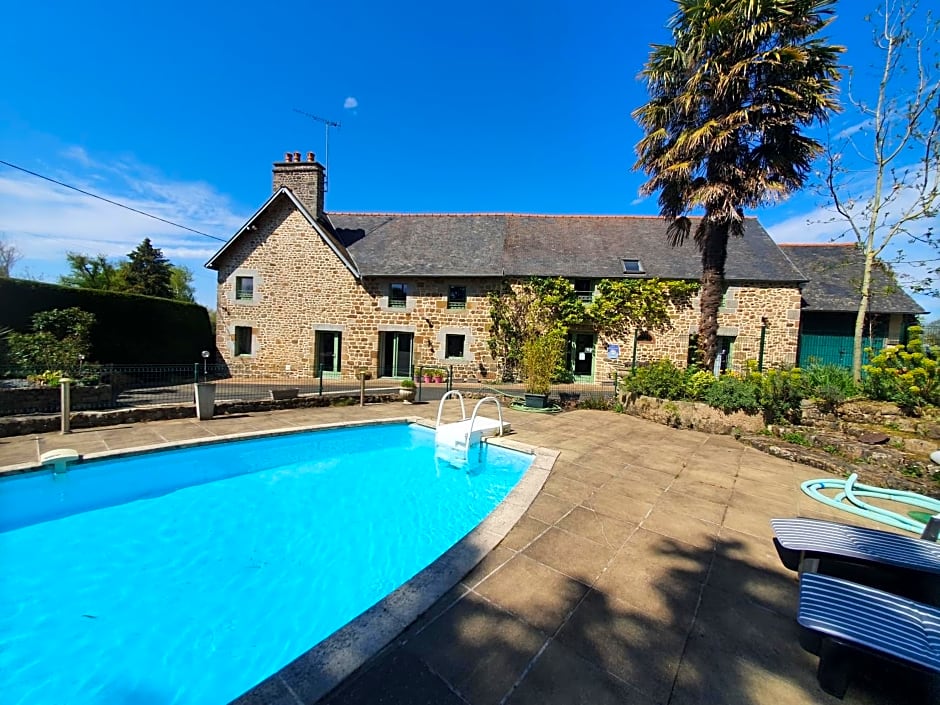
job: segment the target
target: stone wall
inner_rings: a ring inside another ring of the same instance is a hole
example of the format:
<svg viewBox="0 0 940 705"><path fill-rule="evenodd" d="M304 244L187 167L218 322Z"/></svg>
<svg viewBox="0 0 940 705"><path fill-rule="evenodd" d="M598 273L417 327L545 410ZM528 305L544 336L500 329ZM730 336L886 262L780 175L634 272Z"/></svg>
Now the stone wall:
<svg viewBox="0 0 940 705"><path fill-rule="evenodd" d="M500 278L455 279L410 277L357 279L331 245L308 222L286 197L276 201L256 224L229 247L219 269L217 345L233 374L316 375L316 331L341 333L341 378L353 378L360 368L377 377L382 375L381 336L397 332L414 335L414 366L453 366L456 379L493 379L497 368L488 351L489 311L487 292L500 288ZM796 364L800 308L799 287L754 283L731 286L719 316L719 335L734 337L732 369L741 369L747 359L758 359L762 318L767 317L764 365ZM673 328L637 345L637 359L641 364L666 357L683 367L687 361L689 335L698 329L698 298L691 308L676 312ZM594 378L600 382L631 367L633 339L621 341L599 339L594 347ZM252 328L252 354L235 356L235 328ZM235 282L238 276L254 277L254 295L251 301L236 301ZM449 309L447 301L449 285L467 286L466 309ZM391 283L405 284L409 292L405 307L389 307L389 290ZM446 357L446 335L464 336L464 356L455 359ZM615 362L608 359L608 345L619 344L620 356Z"/></svg>
<svg viewBox="0 0 940 705"><path fill-rule="evenodd" d="M264 373L316 375L316 330L341 332L341 377L353 378L360 367L377 377L380 373L380 333L397 331L414 334L415 366L453 366L459 378L489 376L492 365L487 346L489 313L486 292L501 285L499 279L447 279L406 277L357 280L333 250L286 198L273 204L267 217L257 224L256 230L245 234L230 247L219 270L217 345L233 374ZM234 354L236 326L252 327L252 355L239 357ZM235 300L236 276L254 276L254 300ZM449 285L467 286L467 301L464 309L447 309ZM464 335L465 345L463 358L445 358L446 335ZM389 307L388 298L391 283L404 283L409 290L405 307Z"/></svg>
<svg viewBox="0 0 940 705"><path fill-rule="evenodd" d="M6 415L56 410L60 408L61 391L59 386L36 386L32 387L6 388L0 389L0 415ZM112 406L112 387L108 385L87 386L72 387L70 391L70 405L73 410L102 408Z"/></svg>
<svg viewBox="0 0 940 705"><path fill-rule="evenodd" d="M731 369L742 370L748 360L757 360L759 356L762 319L767 318L764 349L764 367L796 365L801 298L799 287L757 283L746 283L729 287L724 303L719 312L719 335L733 337ZM696 295L690 308L674 311L672 328L663 332L651 332L649 340L640 339L637 345L637 364L644 364L667 358L682 367L686 366L690 336L698 331L700 298ZM633 341L631 337L628 341L598 340L597 378L602 379L612 374L615 369L620 373L631 368ZM608 360L605 353L608 344L620 344L620 358L615 362Z"/></svg>

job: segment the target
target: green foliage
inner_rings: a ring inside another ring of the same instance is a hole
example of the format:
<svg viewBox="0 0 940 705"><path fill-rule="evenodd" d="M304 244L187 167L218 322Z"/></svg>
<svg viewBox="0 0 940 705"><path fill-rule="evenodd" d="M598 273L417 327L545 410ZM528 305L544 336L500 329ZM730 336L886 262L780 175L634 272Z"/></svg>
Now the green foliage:
<svg viewBox="0 0 940 705"><path fill-rule="evenodd" d="M20 332L32 330L32 317L36 312L76 307L95 315L96 324L90 334L91 348L97 361L127 364L151 364L199 361L201 350L214 350L215 344L206 309L198 305L121 293L69 287L15 279L0 279L0 327L8 327ZM62 367L57 364L41 365L39 370Z"/></svg>
<svg viewBox="0 0 940 705"><path fill-rule="evenodd" d="M412 389L416 388L416 384L411 378L405 378L400 381L400 387L407 389Z"/></svg>
<svg viewBox="0 0 940 705"><path fill-rule="evenodd" d="M173 294L171 286L171 266L168 259L164 257L161 250L153 247L149 238L145 238L137 248L127 255L129 261L122 266L122 273L127 292L143 295L165 298L172 298Z"/></svg>
<svg viewBox="0 0 940 705"><path fill-rule="evenodd" d="M718 382L713 373L702 370L695 370L690 368L686 375L685 385L687 397L697 401L704 401L707 390Z"/></svg>
<svg viewBox="0 0 940 705"><path fill-rule="evenodd" d="M802 372L806 395L818 400L824 409L831 411L844 401L858 394L859 390L853 379L851 371L831 364L822 365L814 364L802 369Z"/></svg>
<svg viewBox="0 0 940 705"><path fill-rule="evenodd" d="M195 303L195 290L193 284L193 273L189 268L179 265L172 265L170 272L170 287L173 300Z"/></svg>
<svg viewBox="0 0 940 705"><path fill-rule="evenodd" d="M508 285L499 291L488 292L488 300L490 307L490 336L488 342L491 354L501 367L501 377L505 382L515 379L523 362L525 343L550 332L558 333L562 340L562 346L569 327L582 322L585 317L584 305L576 295L573 284L568 279L533 277L512 287ZM564 356L561 354L553 372L555 378L563 380L570 372L564 368Z"/></svg>
<svg viewBox="0 0 940 705"><path fill-rule="evenodd" d="M8 337L8 355L9 363L22 370L43 370L57 369L70 371L77 370L81 363L81 359L88 357L91 350L90 335L95 322L95 315L77 308L62 309L54 309L33 314L32 333L11 333Z"/></svg>
<svg viewBox="0 0 940 705"><path fill-rule="evenodd" d="M668 281L654 279L603 279L598 282L595 297L587 311L588 318L593 322L599 333L611 339L625 340L632 336L634 329L663 331L671 327L671 310L676 309L691 308L691 301L699 288L698 282Z"/></svg>
<svg viewBox="0 0 940 705"><path fill-rule="evenodd" d="M758 395L758 389L754 384L733 374L728 374L720 376L716 383L707 389L704 395L704 401L711 406L727 413L732 413L736 411L743 411L747 413L756 413L761 410L761 404Z"/></svg>
<svg viewBox="0 0 940 705"><path fill-rule="evenodd" d="M62 285L74 287L104 290L123 290L123 278L115 265L108 261L104 255L91 256L75 252L67 252L66 257L69 267L69 273L61 276L59 280Z"/></svg>
<svg viewBox="0 0 940 705"><path fill-rule="evenodd" d="M47 370L42 373L27 376L27 381L40 386L59 386L61 379L65 374L60 370L55 371Z"/></svg>
<svg viewBox="0 0 940 705"><path fill-rule="evenodd" d="M798 368L791 369L770 369L762 373L751 372L745 377L746 382L754 386L757 396L757 400L767 422L772 423L784 420L791 421L798 420L801 403L805 395L805 382Z"/></svg>
<svg viewBox="0 0 940 705"><path fill-rule="evenodd" d="M702 254L703 280L700 328L706 368L711 366L716 348L717 316L723 284L728 237L744 233L743 210L768 205L803 187L815 158L823 152L822 145L800 129L828 119L829 112L837 108L840 47L829 45L818 35L832 18L834 0L760 0L678 0L678 9L669 22L673 43L655 43L642 73L651 99L633 113L645 134L637 145L636 169L646 172L648 179L641 189L644 194L658 193L661 215L671 222L670 235L679 242L691 234ZM704 214L694 225L687 215L703 210Z"/></svg>
<svg viewBox="0 0 940 705"><path fill-rule="evenodd" d="M926 349L921 338L922 328L913 325L908 331L910 338L906 345L886 347L863 368L866 374L863 380L863 389L871 399L893 401L910 413L918 413L926 406L940 404L940 350Z"/></svg>
<svg viewBox="0 0 940 705"><path fill-rule="evenodd" d="M811 441L805 437L803 433L795 431L785 432L781 434L781 439L787 442L806 447L812 446Z"/></svg>
<svg viewBox="0 0 940 705"><path fill-rule="evenodd" d="M623 378L622 389L628 393L673 400L686 399L685 372L676 367L670 360L663 359L646 366L640 367Z"/></svg>
<svg viewBox="0 0 940 705"><path fill-rule="evenodd" d="M602 395L598 396L590 395L579 400L576 406L579 409L608 411L606 410L617 410L616 406L620 405L620 411L622 411L622 405L615 403L613 399Z"/></svg>
<svg viewBox="0 0 940 705"><path fill-rule="evenodd" d="M526 340L523 346L523 353L522 364L526 391L533 394L548 394L551 388L552 376L564 353L564 336L557 330L552 330L542 335Z"/></svg>

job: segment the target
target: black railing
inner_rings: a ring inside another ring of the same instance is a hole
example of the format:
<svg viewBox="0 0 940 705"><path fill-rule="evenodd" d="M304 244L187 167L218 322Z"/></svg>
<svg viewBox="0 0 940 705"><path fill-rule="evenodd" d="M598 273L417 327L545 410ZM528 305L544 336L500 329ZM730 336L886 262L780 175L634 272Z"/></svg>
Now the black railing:
<svg viewBox="0 0 940 705"><path fill-rule="evenodd" d="M173 365L85 365L71 372L72 386L72 406L73 410L145 407L163 404L170 405L193 404L193 382L212 382L216 387L216 401L252 401L290 398L296 396L353 396L359 393L361 381L327 372L305 374L233 373L228 366L198 362ZM0 368L0 416L35 413L59 413L60 396L57 377L29 370ZM425 374L426 368L418 367L413 371L418 401L431 402L438 400L449 390L456 389L473 396L494 395L507 403L524 398L525 388L522 383L499 383L486 380L464 379L454 373L453 367L446 366L441 374ZM549 402L567 408L580 403L611 401L615 396L616 381L612 379L593 382L576 382L553 385ZM391 393L399 388L398 378L367 378L366 385L368 393Z"/></svg>

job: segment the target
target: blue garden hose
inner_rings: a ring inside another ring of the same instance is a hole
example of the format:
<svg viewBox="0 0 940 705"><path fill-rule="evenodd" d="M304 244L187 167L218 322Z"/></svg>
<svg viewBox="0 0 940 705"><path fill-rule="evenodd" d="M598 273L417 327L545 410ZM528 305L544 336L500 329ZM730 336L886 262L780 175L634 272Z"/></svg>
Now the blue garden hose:
<svg viewBox="0 0 940 705"><path fill-rule="evenodd" d="M825 504L853 514L921 535L926 527L926 524L904 515L869 504L860 498L865 497L883 499L924 509L933 514L940 514L940 501L907 491L880 488L857 483L858 474L852 473L847 480L827 479L817 479L805 481L801 485L802 491L812 498ZM821 493L822 489L831 490L840 490L836 495L832 496Z"/></svg>

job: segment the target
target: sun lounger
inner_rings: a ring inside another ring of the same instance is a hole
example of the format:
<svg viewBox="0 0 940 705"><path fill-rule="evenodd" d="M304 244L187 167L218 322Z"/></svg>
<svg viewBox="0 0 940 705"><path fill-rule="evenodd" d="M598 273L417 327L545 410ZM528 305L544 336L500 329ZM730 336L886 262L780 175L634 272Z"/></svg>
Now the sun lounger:
<svg viewBox="0 0 940 705"><path fill-rule="evenodd" d="M903 663L933 674L940 674L940 610L899 596L830 576L804 572L801 577L798 622L801 627L801 645L820 656L818 679L823 690L839 698L844 697L854 661L852 650L865 650Z"/></svg>
<svg viewBox="0 0 940 705"><path fill-rule="evenodd" d="M940 607L940 544L884 531L812 519L793 518L770 520L775 534L774 544L784 567L802 572L818 572L844 578Z"/></svg>

